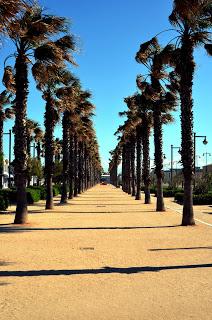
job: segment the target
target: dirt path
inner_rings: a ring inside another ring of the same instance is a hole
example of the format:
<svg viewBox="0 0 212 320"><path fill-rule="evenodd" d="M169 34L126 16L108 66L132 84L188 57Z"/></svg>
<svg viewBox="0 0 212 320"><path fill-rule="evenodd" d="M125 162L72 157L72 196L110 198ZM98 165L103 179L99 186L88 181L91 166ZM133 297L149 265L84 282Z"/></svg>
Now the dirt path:
<svg viewBox="0 0 212 320"><path fill-rule="evenodd" d="M5 320L129 320L162 320L173 319L186 320L191 319L202 320L211 319L212 309L212 227L198 223L196 227L180 227L181 216L170 210L164 213L155 213L155 204L145 205L140 201L136 201L121 191L110 186L97 186L71 202L66 206L55 206L55 210L44 214L42 202L30 208L29 225L16 227L11 224L14 217L10 215L0 215L0 319ZM208 223L212 223L212 215L206 215Z"/></svg>

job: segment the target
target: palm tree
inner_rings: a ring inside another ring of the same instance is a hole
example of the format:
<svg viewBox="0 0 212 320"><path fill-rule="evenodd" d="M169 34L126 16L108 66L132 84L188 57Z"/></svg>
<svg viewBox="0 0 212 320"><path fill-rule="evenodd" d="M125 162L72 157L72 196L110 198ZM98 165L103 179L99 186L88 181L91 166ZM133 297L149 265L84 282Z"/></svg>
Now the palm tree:
<svg viewBox="0 0 212 320"><path fill-rule="evenodd" d="M27 1L15 0L1 0L0 5L0 32L6 32L7 25L11 22L11 19L15 17L17 13L27 5Z"/></svg>
<svg viewBox="0 0 212 320"><path fill-rule="evenodd" d="M37 145L36 147L37 151L37 159L40 163L41 159L42 147L44 137L44 133L42 129L39 126L34 129L34 139Z"/></svg>
<svg viewBox="0 0 212 320"><path fill-rule="evenodd" d="M73 86L67 86L59 88L57 92L57 97L60 98L64 110L63 114L62 123L63 133L62 144L63 164L62 185L61 202L62 204L67 203L67 197L68 185L67 185L69 180L68 177L70 161L69 155L70 155L70 135L71 116L73 113L75 107L74 100L74 87L76 83L76 81L71 85Z"/></svg>
<svg viewBox="0 0 212 320"><path fill-rule="evenodd" d="M149 162L150 164L149 155L149 142L150 132L152 125L153 120L152 119L152 112L149 103L144 94L142 87L140 83L140 87L142 94L135 94L129 99L128 97L128 108L130 109L129 115L131 116L131 120L135 126L137 145L137 183L136 196L136 200L140 200L141 196L141 179L144 183L145 204L150 204L150 173ZM141 164L142 166L142 177L141 174ZM142 157L143 161L140 161Z"/></svg>
<svg viewBox="0 0 212 320"><path fill-rule="evenodd" d="M53 42L49 41L36 49L35 54L36 62L33 67L33 74L37 84L38 89L43 92L43 98L46 102L45 119L45 171L47 195L46 204L46 209L53 209L53 191L52 187L53 165L53 155L54 151L53 140L53 134L55 125L59 118L59 112L62 111L62 106L60 101L57 97L58 89L62 86L67 86L76 80L72 75L65 67L64 60L74 63L71 54L75 49L73 37L67 35Z"/></svg>
<svg viewBox="0 0 212 320"><path fill-rule="evenodd" d="M43 145L44 139L44 133L42 129L39 126L34 129L34 140L36 144L37 156L37 160L40 165L41 168L41 158ZM37 186L39 186L41 182L41 181L40 177L37 177Z"/></svg>
<svg viewBox="0 0 212 320"><path fill-rule="evenodd" d="M27 164L27 155L26 151L27 147L26 122L27 97L28 95L28 70L29 58L33 52L34 49L44 43L51 36L61 31L66 31L66 27L67 25L64 18L57 17L43 14L41 9L37 5L25 8L23 13L14 18L6 27L7 34L12 40L15 45L16 49L15 76L15 89L16 93L15 114L15 127L14 125L15 139L14 151L15 157L14 167L15 175L15 180L17 191L17 201L16 214L14 223L19 224L25 223L27 218L26 178Z"/></svg>
<svg viewBox="0 0 212 320"><path fill-rule="evenodd" d="M162 126L163 122L162 120L166 113L168 112L167 118L173 119L169 113L170 110L175 110L176 104L176 96L175 92L167 92L165 88L162 86L160 81L165 81L170 75L165 71L163 62L164 54L161 48L158 43L157 38L154 38L142 44L141 44L140 48L136 55L136 61L146 66L149 71L149 75L151 78L151 85L144 81L140 75L137 79L137 84L141 89L145 88L145 97L150 101L152 108L153 112L154 126L154 135L155 157L155 171L157 178L157 198L156 211L165 211L163 196L163 166L162 135Z"/></svg>
<svg viewBox="0 0 212 320"><path fill-rule="evenodd" d="M53 209L53 192L52 181L54 166L53 160L54 156L55 149L54 140L54 128L56 124L59 119L59 114L61 105L59 101L56 96L59 83L60 84L66 84L68 85L72 78L69 73L62 70L58 71L57 78L52 73L46 83L41 83L41 79L37 76L35 68L34 68L33 72L36 79L39 83L39 88L44 92L43 97L46 102L45 117L44 126L45 124L45 134L44 138L45 142L45 167L46 189L47 193L46 204L46 209ZM36 68L38 67L36 64Z"/></svg>
<svg viewBox="0 0 212 320"><path fill-rule="evenodd" d="M184 184L184 199L182 225L195 225L193 210L193 192L192 188L193 170L194 161L193 160L194 155L193 144L193 102L192 93L194 70L195 66L194 59L194 50L197 45L204 44L207 51L211 56L212 54L211 33L209 31L212 26L211 11L212 13L212 4L211 0L196 0L188 1L174 0L173 5L173 10L169 18L171 23L177 30L179 34L178 41L180 48L177 61L176 62L176 70L180 76L180 89L181 111L181 152L183 168Z"/></svg>
<svg viewBox="0 0 212 320"><path fill-rule="evenodd" d="M39 125L39 123L31 119L27 118L26 121L26 125L27 141L27 151L29 159L31 156L31 144L34 139L35 133L36 130L40 128Z"/></svg>
<svg viewBox="0 0 212 320"><path fill-rule="evenodd" d="M4 90L4 91L0 93L0 189L2 189L2 185L3 169L3 133L4 121L7 119L11 119L13 116L14 115L13 108L5 108L11 101L11 93L10 93L6 90Z"/></svg>
<svg viewBox="0 0 212 320"><path fill-rule="evenodd" d="M118 187L118 165L120 164L121 160L121 145L122 144L118 143L115 149L111 151L110 150L111 157L109 165L110 179L111 184L112 184L116 187Z"/></svg>
<svg viewBox="0 0 212 320"><path fill-rule="evenodd" d="M27 162L28 166L27 175L27 184L29 188L31 180L32 177L30 173L32 164L31 149L33 146L33 158L35 158L35 151L36 147L35 143L32 145L31 145L34 140L35 142L35 137L36 131L38 135L40 130L41 131L39 124L39 123L31 119L27 118L26 121L26 125L27 143ZM34 159L33 161L35 161Z"/></svg>
<svg viewBox="0 0 212 320"><path fill-rule="evenodd" d="M135 96L138 107L138 117L140 117L141 121L141 138L143 155L142 160L143 158L142 173L142 179L144 184L145 204L149 204L151 202L150 195L150 185L151 181L150 174L150 158L149 153L150 149L149 144L150 134L153 123L153 114L150 106L145 96L145 90L142 95L137 95L136 98Z"/></svg>

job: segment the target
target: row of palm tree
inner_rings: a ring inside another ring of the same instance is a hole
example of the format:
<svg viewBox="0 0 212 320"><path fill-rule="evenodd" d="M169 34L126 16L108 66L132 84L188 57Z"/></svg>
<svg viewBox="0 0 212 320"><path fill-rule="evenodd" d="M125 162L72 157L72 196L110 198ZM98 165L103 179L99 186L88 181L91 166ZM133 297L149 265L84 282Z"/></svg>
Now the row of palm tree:
<svg viewBox="0 0 212 320"><path fill-rule="evenodd" d="M4 1L0 2L0 9L3 18L0 22L1 33L10 38L15 46L15 53L8 58L15 57L15 68L6 65L8 59L5 60L5 70L3 82L9 92L14 95L13 107L15 118L15 124L13 130L15 135L14 144L14 163L15 183L17 191L17 203L15 219L14 223L21 224L27 221L27 201L26 194L27 172L27 160L30 153L31 133L37 134L37 143L40 144L41 132L34 122L27 121L27 104L29 75L30 69L36 82L38 90L42 91L42 96L45 101L44 126L45 180L47 194L46 203L46 209L53 209L53 190L52 180L54 169L54 127L63 113L63 172L64 176L63 191L61 202L64 203L67 196L66 178L68 169L71 178L71 170L75 181L75 189L78 184L78 189L73 193L76 195L99 180L100 162L98 151L98 146L91 120L93 106L88 100L91 94L82 90L79 82L68 69L68 65L76 65L73 58L73 54L76 50L75 39L69 32L68 24L65 18L45 14L38 4L28 1ZM86 177L82 170L90 170L90 178ZM71 169L74 163L76 171ZM7 5L11 3L11 10ZM72 146L74 142L74 153ZM70 151L68 156L66 150Z"/></svg>
<svg viewBox="0 0 212 320"><path fill-rule="evenodd" d="M153 123L154 130L155 160L155 171L157 178L157 202L156 211L165 211L163 196L163 189L162 185L163 175L162 127L162 124L173 120L170 112L176 108L177 100L179 96L181 111L181 160L183 168L184 184L184 199L182 225L195 225L193 213L193 192L192 188L193 184L194 160L193 135L193 100L192 96L193 80L195 68L194 55L194 50L198 45L203 45L210 56L212 53L211 32L212 22L212 4L211 0L173 0L173 10L169 18L169 20L177 34L163 49L159 44L157 37L155 37L141 45L136 55L136 61L144 66L147 71L145 78L140 76L137 79L137 84L142 93L135 105L139 108L146 108L151 114L151 121L148 123ZM127 113L128 118L127 122L130 122L130 127L133 127L133 134L136 134L137 146L137 185L138 189L136 198L140 198L140 164L141 142L144 150L148 144L148 138L146 133L142 132L142 125L145 126L145 120L139 115L139 120L141 124L137 124L131 117L131 109ZM126 133L128 137L128 125L124 130L119 145L122 151L122 165L124 172L122 170L123 187L125 192L125 183L129 184L126 180L125 175L127 171L127 180L131 182L132 174L124 165L127 149L126 144L129 143L129 139L125 139ZM149 171L148 164L148 152L143 153L143 179L145 186L145 192L147 198L148 196L148 191L149 180L144 177ZM110 168L114 165L114 156ZM129 167L129 160L126 165ZM149 77L150 82L146 82ZM135 94L132 99L135 100Z"/></svg>

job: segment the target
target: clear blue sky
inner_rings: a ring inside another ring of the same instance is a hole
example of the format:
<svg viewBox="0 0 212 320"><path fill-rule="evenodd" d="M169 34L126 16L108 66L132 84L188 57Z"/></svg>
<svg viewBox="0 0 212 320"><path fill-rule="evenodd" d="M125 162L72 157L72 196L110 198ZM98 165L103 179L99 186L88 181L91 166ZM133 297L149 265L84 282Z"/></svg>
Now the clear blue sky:
<svg viewBox="0 0 212 320"><path fill-rule="evenodd" d="M76 1L70 0L43 0L39 2L51 13L67 17L72 20L71 31L77 36L80 52L75 58L80 67L71 69L81 80L83 87L92 91L93 95L93 102L96 107L96 116L94 120L98 138L103 167L107 169L109 151L115 147L116 140L113 134L124 119L118 118L118 112L126 108L122 98L132 94L136 91L135 79L137 74L146 72L144 68L135 61L134 56L141 43L148 40L160 31L170 28L168 17L172 8L172 0L151 0L147 1L137 0L80 0ZM197 63L194 84L194 128L198 135L207 135L209 143L205 148L200 139L197 140L197 154L202 157L197 161L199 165L204 164L203 152L212 152L212 133L211 126L212 110L211 105L212 101L211 88L212 60L206 54L203 49L196 49L195 58ZM166 155L165 168L169 168L170 154L170 145L180 146L180 125L179 112L175 112L175 123L164 128L164 151ZM28 108L28 116L43 124L44 101L41 99L41 95L35 88L31 80ZM3 68L3 59L14 50L8 40L0 51L0 73ZM162 44L166 44L174 36L172 32L165 32L159 38ZM9 120L5 126L5 132L12 126ZM5 156L9 152L5 137ZM60 137L61 131L57 128L55 134ZM151 158L153 158L153 146L151 142ZM180 158L175 152L175 160ZM212 163L212 157L208 158Z"/></svg>

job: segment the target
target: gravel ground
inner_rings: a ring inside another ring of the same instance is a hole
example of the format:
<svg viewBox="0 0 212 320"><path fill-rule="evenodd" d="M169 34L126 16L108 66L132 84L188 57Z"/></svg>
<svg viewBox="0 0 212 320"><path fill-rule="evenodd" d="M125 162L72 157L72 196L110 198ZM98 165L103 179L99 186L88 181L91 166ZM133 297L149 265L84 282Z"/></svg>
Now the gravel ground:
<svg viewBox="0 0 212 320"><path fill-rule="evenodd" d="M196 227L180 227L181 215L172 209L178 210L182 208L167 199L167 205L170 209L163 213L155 213L155 198L152 205L144 205L142 200L137 202L121 191L110 186L96 186L73 200L66 206L58 205L59 199L55 199L55 210L44 212L44 203L40 202L35 206L30 206L29 223L23 226L16 226L12 224L14 218L12 214L0 215L0 319L5 320L130 320L162 320L172 319L186 320L190 319L203 320L211 320L212 308L212 227L198 222ZM195 208L197 218L212 225L211 208Z"/></svg>

